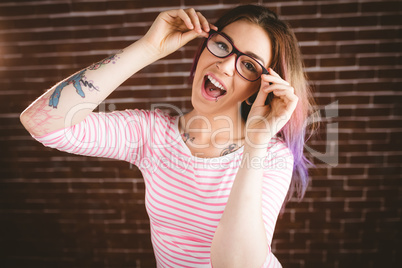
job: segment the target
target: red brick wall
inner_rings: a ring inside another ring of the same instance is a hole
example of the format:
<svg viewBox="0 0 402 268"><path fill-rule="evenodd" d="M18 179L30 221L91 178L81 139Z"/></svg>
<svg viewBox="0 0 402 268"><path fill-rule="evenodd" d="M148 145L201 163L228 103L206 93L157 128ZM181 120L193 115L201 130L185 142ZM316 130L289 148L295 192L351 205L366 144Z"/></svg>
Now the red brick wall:
<svg viewBox="0 0 402 268"><path fill-rule="evenodd" d="M240 2L235 0L195 1L180 0L154 1L57 0L53 1L30 0L21 1L1 0L0 7L0 261L2 267L151 267L155 265L149 235L148 219L144 207L144 185L139 171L125 162L75 156L45 148L30 137L19 122L19 113L47 88L68 75L123 48L143 35L161 9L193 6L212 20L224 10ZM285 267L396 267L401 253L400 241L401 213L401 156L402 48L401 1L360 0L340 1L259 1L272 8L294 27L304 54L308 73L315 87L315 94L321 110L323 132L320 139L316 138L310 142L307 154L318 150L322 155L313 159L317 167L312 173L312 182L302 203L291 202L278 222L273 244L273 250ZM150 108L152 103L171 103L186 111L191 107L189 86L185 84L197 42L193 42L181 50L143 70L135 79L130 79L111 95L101 109Z"/></svg>

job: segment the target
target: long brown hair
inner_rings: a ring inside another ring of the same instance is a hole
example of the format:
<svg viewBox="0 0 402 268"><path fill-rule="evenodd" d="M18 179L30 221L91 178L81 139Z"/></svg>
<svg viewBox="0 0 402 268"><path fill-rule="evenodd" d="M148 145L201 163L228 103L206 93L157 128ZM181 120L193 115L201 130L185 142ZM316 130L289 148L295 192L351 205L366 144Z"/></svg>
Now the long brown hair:
<svg viewBox="0 0 402 268"><path fill-rule="evenodd" d="M257 5L242 5L228 11L214 24L220 31L226 26L236 21L245 20L255 24L263 28L268 34L270 38L272 46L272 51L271 68L294 87L295 93L299 98L297 106L289 121L277 135L283 139L293 154L294 160L293 174L287 200L291 198L295 190L299 199L303 197L308 185L308 178L307 167L310 163L303 154L306 135L306 128L313 125L307 125L308 116L312 115L314 100L303 69L303 62L298 42L293 32L288 24L278 19L278 16L272 11L265 7ZM206 39L198 50L195 56L191 73L190 78L193 78L200 56L206 45ZM244 102L241 104L241 114L243 119L246 120L251 107ZM257 92L249 99L255 99ZM266 102L269 106L270 98Z"/></svg>

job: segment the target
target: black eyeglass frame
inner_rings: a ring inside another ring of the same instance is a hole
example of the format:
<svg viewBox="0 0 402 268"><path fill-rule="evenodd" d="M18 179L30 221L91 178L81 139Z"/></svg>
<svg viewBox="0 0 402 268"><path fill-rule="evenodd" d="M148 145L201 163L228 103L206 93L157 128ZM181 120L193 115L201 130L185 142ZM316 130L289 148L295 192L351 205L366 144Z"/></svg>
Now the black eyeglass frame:
<svg viewBox="0 0 402 268"><path fill-rule="evenodd" d="M236 72L243 78L248 81L253 82L257 81L261 76L263 74L269 74L269 72L258 60L251 56L238 50L236 46L233 43L224 33L216 31L211 29L209 33L209 36L206 43L206 47L211 54L219 58L226 58L234 54L236 55L235 66ZM241 74L237 68L237 62L240 56L242 56L243 55L249 57L255 61L261 66L262 70L262 74L257 78L253 80L248 79ZM217 34L221 36L227 40L232 46L232 51L227 55L223 57L217 55L210 50L208 46L208 43L214 34Z"/></svg>

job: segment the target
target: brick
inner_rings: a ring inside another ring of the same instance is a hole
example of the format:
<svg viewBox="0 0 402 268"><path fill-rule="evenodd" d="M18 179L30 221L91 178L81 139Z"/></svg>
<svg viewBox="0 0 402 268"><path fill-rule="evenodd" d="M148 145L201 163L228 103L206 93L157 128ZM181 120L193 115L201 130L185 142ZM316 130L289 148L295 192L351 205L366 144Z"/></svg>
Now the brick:
<svg viewBox="0 0 402 268"><path fill-rule="evenodd" d="M222 2L225 4L239 4L239 2L235 0L223 0ZM255 1L250 0L246 0L241 2L241 3L247 4L255 2ZM267 7L271 8L270 6ZM286 1L288 0L284 0ZM188 2L190 2L189 0ZM192 4L192 1L191 2Z"/></svg>
<svg viewBox="0 0 402 268"><path fill-rule="evenodd" d="M369 208L373 209L375 208L379 208L382 206L381 201L350 201L348 205L349 208L354 209L360 209Z"/></svg>
<svg viewBox="0 0 402 268"><path fill-rule="evenodd" d="M321 45L319 46L303 46L301 47L301 51L304 55L308 55L327 54L333 54L337 52L337 49L335 45Z"/></svg>
<svg viewBox="0 0 402 268"><path fill-rule="evenodd" d="M359 190L346 190L344 189L340 190L334 189L336 190L331 190L331 197L338 198L338 197L343 198L353 197L354 198L361 197L359 198L363 197L363 191Z"/></svg>
<svg viewBox="0 0 402 268"><path fill-rule="evenodd" d="M352 156L350 160L350 163L355 164L373 164L382 163L385 161L384 156Z"/></svg>
<svg viewBox="0 0 402 268"><path fill-rule="evenodd" d="M3 6L2 9L2 16L16 16L38 14L45 14L52 13L50 14L64 13L69 10L69 5L67 4L50 4L48 5L42 5L26 6L22 5L14 6Z"/></svg>
<svg viewBox="0 0 402 268"><path fill-rule="evenodd" d="M339 72L339 77L342 79L356 79L371 78L375 77L375 71L373 70L366 70L362 71L343 71Z"/></svg>
<svg viewBox="0 0 402 268"><path fill-rule="evenodd" d="M387 119L389 120L375 120L368 122L368 127L371 128L401 128L402 124L401 120L393 120Z"/></svg>
<svg viewBox="0 0 402 268"><path fill-rule="evenodd" d="M327 85L325 84L317 86L317 91L320 92L347 92L354 91L355 85L351 83L347 83L343 82L342 84L335 84L331 83Z"/></svg>
<svg viewBox="0 0 402 268"><path fill-rule="evenodd" d="M159 15L159 12L142 12L144 13L131 14L119 15L120 18L124 20L124 22L141 22L141 23L145 22L149 22L151 26L152 21ZM98 22L101 23L101 19L100 18Z"/></svg>
<svg viewBox="0 0 402 268"><path fill-rule="evenodd" d="M338 57L334 58L324 58L320 60L320 66L324 67L343 66L352 66L356 65L356 58L354 57Z"/></svg>
<svg viewBox="0 0 402 268"><path fill-rule="evenodd" d="M340 26L339 21L338 19L334 18L319 18L321 19L314 18L310 18L308 19L289 19L287 20L293 28L297 29L298 28L316 28L318 24L319 25L324 28L329 27L336 27Z"/></svg>
<svg viewBox="0 0 402 268"><path fill-rule="evenodd" d="M400 109L400 107L396 104L394 104L393 111L393 113L392 114L397 116L402 115L402 109Z"/></svg>
<svg viewBox="0 0 402 268"><path fill-rule="evenodd" d="M399 78L402 70L402 68L392 68L394 69L384 70L379 70L379 72L378 77L381 78Z"/></svg>
<svg viewBox="0 0 402 268"><path fill-rule="evenodd" d="M330 179L332 180L324 179L313 179L311 183L313 187L325 187L333 189L343 189L344 185L344 181L342 180L338 180Z"/></svg>
<svg viewBox="0 0 402 268"><path fill-rule="evenodd" d="M383 2L379 1L372 1L374 2L362 3L361 6L361 11L364 12L393 12L398 10L399 12L402 8L402 6L400 2L398 1L387 1Z"/></svg>
<svg viewBox="0 0 402 268"><path fill-rule="evenodd" d="M331 32L327 31L329 32L324 32L318 33L318 40L321 41L334 41L351 40L355 40L356 38L356 33L353 31L344 31L340 32L340 31L335 32Z"/></svg>
<svg viewBox="0 0 402 268"><path fill-rule="evenodd" d="M292 243L282 243L278 242L276 245L276 249L278 250L282 250L299 249L297 250L303 249L307 246L306 245L304 242Z"/></svg>
<svg viewBox="0 0 402 268"><path fill-rule="evenodd" d="M32 28L36 28L47 27L52 24L51 23L51 19L47 18L38 18L34 19L11 19L4 23L4 28L2 29L8 28L19 29Z"/></svg>
<svg viewBox="0 0 402 268"><path fill-rule="evenodd" d="M358 16L344 17L339 20L339 25L343 27L350 27L369 26L375 26L379 24L379 18L376 16L372 15L368 16L360 15Z"/></svg>
<svg viewBox="0 0 402 268"><path fill-rule="evenodd" d="M317 40L317 37L318 33L314 32L306 31L302 31L300 32L295 32L296 37L299 42L306 41L313 41Z"/></svg>
<svg viewBox="0 0 402 268"><path fill-rule="evenodd" d="M336 76L335 72L330 72L322 71L320 72L308 72L308 78L314 81L325 80L334 80Z"/></svg>
<svg viewBox="0 0 402 268"><path fill-rule="evenodd" d="M374 198L393 197L397 197L398 195L398 189L394 188L396 189L370 190L368 190L366 194L367 198ZM397 211L393 210L389 210L391 211L387 211L375 212L378 214L383 214L384 217L379 217L376 219L381 218L398 218L397 213ZM368 215L371 212L367 212ZM374 218L376 217L371 217Z"/></svg>
<svg viewBox="0 0 402 268"><path fill-rule="evenodd" d="M312 241L314 242L310 243L310 246L312 250L321 250L324 246L325 244L325 248L329 250L339 250L341 247L340 243L336 241L331 241L321 242Z"/></svg>
<svg viewBox="0 0 402 268"><path fill-rule="evenodd" d="M205 0L207 1L199 0L194 0L188 1L190 0L185 0L184 3L190 7L192 6L205 5L212 4L216 4L216 1L212 0ZM245 1L244 4L248 2L246 1ZM181 3L177 4L180 5L180 4Z"/></svg>
<svg viewBox="0 0 402 268"><path fill-rule="evenodd" d="M355 175L361 175L365 174L365 169L361 168L336 168L331 171L332 175L350 175L348 176Z"/></svg>
<svg viewBox="0 0 402 268"><path fill-rule="evenodd" d="M96 1L98 2L90 2L84 3L86 2L78 3L72 3L71 8L71 10L76 12L93 11L106 11L109 6L110 9L110 5L108 5L106 4L108 3Z"/></svg>
<svg viewBox="0 0 402 268"><path fill-rule="evenodd" d="M401 172L400 168L396 166L394 167L390 166L392 167L372 167L368 168L368 173L371 175L388 175L397 174Z"/></svg>
<svg viewBox="0 0 402 268"><path fill-rule="evenodd" d="M381 182L382 181L377 178L371 177L373 178L367 179L369 178L361 179L350 179L347 181L347 185L353 187L376 187L380 186Z"/></svg>
<svg viewBox="0 0 402 268"><path fill-rule="evenodd" d="M125 212L125 219L130 220L130 219L133 220L140 218L138 217L145 218L147 217L147 213L144 205L136 205L134 206Z"/></svg>
<svg viewBox="0 0 402 268"><path fill-rule="evenodd" d="M378 116L376 117L383 116L390 116L392 113L392 109L390 108L372 108L370 109L359 109L355 111L354 111L356 116L360 116L364 117L369 116Z"/></svg>
<svg viewBox="0 0 402 268"><path fill-rule="evenodd" d="M292 15L301 15L301 14L305 15L307 14L312 15L317 14L318 10L318 6L316 5L301 5L303 6L298 5L296 6L282 6L280 9L279 13L282 15L287 15L285 16Z"/></svg>
<svg viewBox="0 0 402 268"><path fill-rule="evenodd" d="M304 66L308 68L311 67L317 67L318 65L318 63L316 59L304 59Z"/></svg>
<svg viewBox="0 0 402 268"><path fill-rule="evenodd" d="M314 198L312 199L319 198L325 198L327 195L327 191L321 190L311 190L307 192L306 193L304 197L305 198Z"/></svg>
<svg viewBox="0 0 402 268"><path fill-rule="evenodd" d="M374 44L359 44L355 45L341 45L340 48L340 52L341 54L352 53L352 54L359 53L372 53L377 52L377 46Z"/></svg>
<svg viewBox="0 0 402 268"><path fill-rule="evenodd" d="M343 105L348 104L366 104L370 102L371 97L369 96L365 96L359 95L361 96L338 96L337 99L339 102L339 103Z"/></svg>
<svg viewBox="0 0 402 268"><path fill-rule="evenodd" d="M391 143L400 143L399 141L400 135L402 135L401 131L395 130L397 131L392 131L390 134L390 139Z"/></svg>
<svg viewBox="0 0 402 268"><path fill-rule="evenodd" d="M120 234L116 233L112 233L107 235L107 238L109 247L114 248L121 248L128 249L137 248L138 246L138 242L144 239L149 239L149 234L139 234L131 233L133 234L128 233Z"/></svg>
<svg viewBox="0 0 402 268"><path fill-rule="evenodd" d="M343 3L341 4L325 4L321 5L320 9L321 13L326 14L331 14L340 13L344 14L351 13L356 13L358 10L358 3Z"/></svg>
<svg viewBox="0 0 402 268"><path fill-rule="evenodd" d="M381 29L383 30L367 30L359 31L357 34L357 38L362 40L369 39L373 40L390 39L394 39L398 38L398 31L396 30L387 30Z"/></svg>
<svg viewBox="0 0 402 268"><path fill-rule="evenodd" d="M373 144L370 146L370 150L376 152L385 152L389 151L396 152L400 151L400 150L399 146L395 146L395 144L390 144L386 143L388 144Z"/></svg>
<svg viewBox="0 0 402 268"><path fill-rule="evenodd" d="M351 121L343 121L339 123L340 127L346 129L365 129L367 127L367 123L366 120L353 120Z"/></svg>
<svg viewBox="0 0 402 268"><path fill-rule="evenodd" d="M397 63L397 59L394 57L381 56L381 57L363 57L358 59L358 65L361 66L372 66L391 65L396 65Z"/></svg>
<svg viewBox="0 0 402 268"><path fill-rule="evenodd" d="M402 159L402 155L391 155L387 157L387 162L391 164L394 164L401 163Z"/></svg>
<svg viewBox="0 0 402 268"><path fill-rule="evenodd" d="M395 95L397 96L391 95L378 95L374 96L374 101L372 101L376 104L395 104L400 103L401 100L402 102L402 96Z"/></svg>
<svg viewBox="0 0 402 268"><path fill-rule="evenodd" d="M387 15L382 15L379 20L381 25L400 25L400 15L396 15L392 14L391 15L385 14Z"/></svg>
<svg viewBox="0 0 402 268"><path fill-rule="evenodd" d="M400 57L397 57L397 61L399 65L402 63L402 56L398 56ZM401 30L401 32L402 32L402 31Z"/></svg>

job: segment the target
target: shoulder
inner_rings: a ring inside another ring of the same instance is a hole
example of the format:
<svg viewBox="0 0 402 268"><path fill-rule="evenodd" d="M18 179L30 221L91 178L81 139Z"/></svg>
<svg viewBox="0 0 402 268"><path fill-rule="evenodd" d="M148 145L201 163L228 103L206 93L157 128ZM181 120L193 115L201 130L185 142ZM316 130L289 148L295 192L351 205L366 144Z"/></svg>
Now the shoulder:
<svg viewBox="0 0 402 268"><path fill-rule="evenodd" d="M109 114L112 116L124 118L130 120L136 121L140 120L144 122L145 123L146 122L150 124L155 123L159 123L165 124L174 123L175 117L174 117L163 111L159 109L152 110L132 109L126 109L128 110L119 111L115 111Z"/></svg>
<svg viewBox="0 0 402 268"><path fill-rule="evenodd" d="M267 170L274 171L274 170L288 173L291 175L293 170L294 158L291 150L282 139L278 137L275 137L271 139L267 149L265 160L265 165L264 165Z"/></svg>
<svg viewBox="0 0 402 268"><path fill-rule="evenodd" d="M267 156L275 154L277 156L288 157L292 159L293 161L293 153L282 138L274 136L270 141L267 148Z"/></svg>

